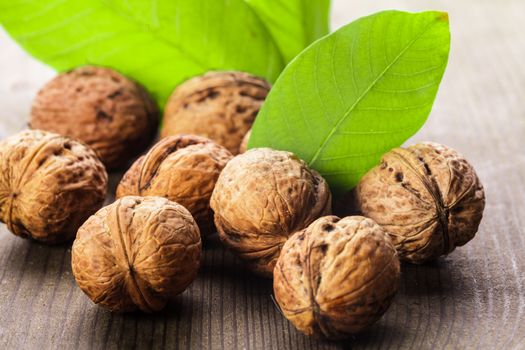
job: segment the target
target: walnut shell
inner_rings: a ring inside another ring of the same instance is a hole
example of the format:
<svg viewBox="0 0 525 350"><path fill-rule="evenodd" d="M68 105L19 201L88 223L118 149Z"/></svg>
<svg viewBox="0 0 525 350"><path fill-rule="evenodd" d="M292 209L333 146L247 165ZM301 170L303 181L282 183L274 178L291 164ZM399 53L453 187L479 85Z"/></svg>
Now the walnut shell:
<svg viewBox="0 0 525 350"><path fill-rule="evenodd" d="M308 335L323 335L330 339L340 339L363 330L378 320L388 308L398 288L400 273L400 266L395 249L390 239L380 226L370 219L359 216L348 217L341 219L335 216L327 216L316 220L307 228L294 234L284 245L274 271L274 294L283 314L299 330Z"/></svg>
<svg viewBox="0 0 525 350"><path fill-rule="evenodd" d="M270 85L264 80L246 73L238 72L212 72L189 80L178 87L170 97L165 109L161 137L179 134L194 134L207 137L225 147L234 155L239 153L239 147L246 132L250 129L255 118L270 89Z"/></svg>
<svg viewBox="0 0 525 350"><path fill-rule="evenodd" d="M452 149L436 143L422 143L406 148L396 148L384 155L379 166L372 169L363 177L356 190L357 205L362 213L382 225L391 236L402 260L414 263L423 263L453 251L455 247L464 245L474 237L482 217L485 201L484 190L473 167L460 155Z"/></svg>
<svg viewBox="0 0 525 350"><path fill-rule="evenodd" d="M30 122L31 128L50 131L82 141L94 149L108 169L116 169L125 165L149 145L156 133L158 118L158 110L155 103L148 94L141 86L110 69L90 66L84 66L59 75L49 82L40 90L33 103Z"/></svg>
<svg viewBox="0 0 525 350"><path fill-rule="evenodd" d="M264 148L258 148L234 157L227 165L219 177L211 198L211 206L215 213L214 219L220 238L223 243L248 262L251 268L262 275L271 276L281 248L289 235L304 228L317 218L331 213L331 195L327 183L317 172L310 170L304 162L291 153Z"/></svg>
<svg viewBox="0 0 525 350"><path fill-rule="evenodd" d="M181 205L160 197L137 197L132 196L122 198L100 210L86 221L80 228L72 248L72 268L77 284L92 301L113 311L122 312L139 309L145 312L153 312L162 309L170 298L184 291L195 278L200 264L201 242L198 228L190 213Z"/></svg>
<svg viewBox="0 0 525 350"><path fill-rule="evenodd" d="M193 135L178 135L163 139L158 143L145 155L139 158L125 174L117 189L117 198L130 195L147 196L158 196L165 197L182 205L190 211L196 220L203 235L210 233L213 228L213 215L209 203L212 192L220 173L232 156L228 150L208 139Z"/></svg>
<svg viewBox="0 0 525 350"><path fill-rule="evenodd" d="M78 227L92 214L102 206L106 195L107 185L107 175L103 165L92 150L77 141L48 132L36 130L25 130L0 142L0 220L6 224L10 231L19 236L49 243L58 243L73 239Z"/></svg>

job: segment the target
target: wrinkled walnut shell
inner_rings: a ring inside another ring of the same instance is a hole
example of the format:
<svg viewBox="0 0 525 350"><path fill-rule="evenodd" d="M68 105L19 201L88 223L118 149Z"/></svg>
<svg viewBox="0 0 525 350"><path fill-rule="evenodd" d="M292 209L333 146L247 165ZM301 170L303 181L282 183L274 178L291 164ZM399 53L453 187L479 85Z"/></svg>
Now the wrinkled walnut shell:
<svg viewBox="0 0 525 350"><path fill-rule="evenodd" d="M358 216L342 218L328 216L316 220L308 228L296 233L285 243L274 271L274 289L275 297L284 315L297 329L308 335L322 335L330 339L341 339L365 329L378 320L388 308L398 288L400 273L400 265L396 255L396 251L390 239L380 226L370 219Z"/></svg>
<svg viewBox="0 0 525 350"><path fill-rule="evenodd" d="M204 136L227 148L234 155L239 153L239 147L246 132L250 129L255 118L270 89L270 85L264 80L246 73L238 72L212 72L189 80L181 85L175 90L167 103L164 114L163 125L161 133L162 137L179 134L194 134Z"/></svg>
<svg viewBox="0 0 525 350"><path fill-rule="evenodd" d="M159 196L167 198L182 205L190 211L196 220L203 235L210 233L213 228L213 213L209 205L210 198L220 173L232 156L229 151L208 139L193 135L178 135L163 139L158 143L145 155L139 158L125 174L117 189L117 198L130 195L147 196Z"/></svg>
<svg viewBox="0 0 525 350"><path fill-rule="evenodd" d="M155 103L148 94L141 86L110 69L90 66L84 66L59 75L49 82L40 90L33 103L30 122L31 128L50 131L82 141L94 149L107 168L111 170L122 167L147 147L156 133L158 118L158 110Z"/></svg>
<svg viewBox="0 0 525 350"><path fill-rule="evenodd" d="M365 175L357 187L357 203L362 214L377 221L391 236L402 260L414 263L423 263L453 251L455 247L464 245L474 237L482 217L485 201L484 190L473 167L460 155L452 149L435 143L422 143L406 148L396 148L383 156L380 165L374 168Z"/></svg>
<svg viewBox="0 0 525 350"><path fill-rule="evenodd" d="M249 262L251 268L262 275L271 276L282 245L292 233L302 229L319 217L331 213L331 195L327 183L317 172L310 170L304 162L291 153L264 148L250 150L232 159L220 175L211 198L211 206L215 213L214 219L221 241L241 257Z"/></svg>
<svg viewBox="0 0 525 350"><path fill-rule="evenodd" d="M36 130L25 130L0 142L0 218L15 235L48 243L58 243L73 239L78 227L92 214L102 206L107 191L107 175L103 165L92 150L77 141L48 132Z"/></svg>
<svg viewBox="0 0 525 350"><path fill-rule="evenodd" d="M125 197L105 207L89 218L80 228L72 249L72 268L77 284L92 301L113 311L122 312L139 309L145 312L154 312L162 309L170 298L184 291L195 278L199 267L201 252L201 242L198 228L190 213L181 205L160 197Z"/></svg>

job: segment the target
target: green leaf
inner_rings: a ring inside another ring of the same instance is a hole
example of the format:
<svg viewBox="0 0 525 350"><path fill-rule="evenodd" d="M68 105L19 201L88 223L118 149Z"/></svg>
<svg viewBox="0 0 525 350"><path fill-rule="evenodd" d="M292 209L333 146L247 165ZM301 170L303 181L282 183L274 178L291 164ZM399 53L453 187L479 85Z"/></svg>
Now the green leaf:
<svg viewBox="0 0 525 350"><path fill-rule="evenodd" d="M401 144L422 126L430 112L448 60L450 37L447 13L429 12L413 14L395 11L387 11L357 20L334 33L314 43L287 66L273 87L255 122L248 147L270 147L294 152L325 177L335 192L342 192L355 186L363 174L377 163L383 153Z"/></svg>
<svg viewBox="0 0 525 350"><path fill-rule="evenodd" d="M162 105L176 85L190 77L212 70L225 70L232 69L246 71L274 81L284 66L281 54L264 25L244 0L213 1L205 0L156 0L152 1L134 0L55 0L51 1L31 0L0 0L0 22L15 40L32 55L60 71L66 70L85 64L93 64L112 67L144 84L152 92Z"/></svg>
<svg viewBox="0 0 525 350"><path fill-rule="evenodd" d="M258 14L267 27L281 51L286 62L290 61L306 47L314 41L329 33L329 22L330 0L244 0L253 7L254 11Z"/></svg>

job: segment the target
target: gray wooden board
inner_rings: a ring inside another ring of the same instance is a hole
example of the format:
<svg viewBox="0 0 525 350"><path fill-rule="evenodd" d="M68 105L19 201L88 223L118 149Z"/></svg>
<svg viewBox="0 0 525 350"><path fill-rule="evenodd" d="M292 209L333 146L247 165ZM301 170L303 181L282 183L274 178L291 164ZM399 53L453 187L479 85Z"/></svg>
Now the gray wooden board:
<svg viewBox="0 0 525 350"><path fill-rule="evenodd" d="M486 188L487 205L479 233L471 243L434 263L422 266L403 265L400 290L393 304L382 319L368 331L340 344L308 338L299 333L281 316L271 300L271 281L258 279L243 269L243 264L223 248L215 237L206 243L202 268L197 280L163 312L153 315L136 314L114 315L92 304L76 286L71 274L69 246L50 247L17 238L9 233L3 225L0 229L0 348L135 348L258 349L415 348L525 348L525 230L525 34L525 4L524 0L370 1L335 0L334 19L336 24L376 11L393 7L412 10L434 8L450 12L453 42L449 66L431 117L420 133L411 141L432 140L449 145L461 151L475 166ZM10 130L8 117L0 113L2 130ZM0 105L5 101L9 105L10 96L0 96ZM118 175L112 175L113 182L118 181Z"/></svg>

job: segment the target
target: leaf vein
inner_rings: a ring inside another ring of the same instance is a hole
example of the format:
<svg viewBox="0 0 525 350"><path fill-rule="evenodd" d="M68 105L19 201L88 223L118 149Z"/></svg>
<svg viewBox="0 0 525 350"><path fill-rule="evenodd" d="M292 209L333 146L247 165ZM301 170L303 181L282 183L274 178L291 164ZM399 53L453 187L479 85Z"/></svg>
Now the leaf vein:
<svg viewBox="0 0 525 350"><path fill-rule="evenodd" d="M414 43L428 31L435 23L431 23L423 30L412 40L408 44L394 59L390 64L386 66L383 70L372 82L363 92L357 99L347 110L332 129L330 133L326 136L323 142L319 148L315 153L308 163L312 168L316 162L321 153L324 149L336 131L340 126L347 116L352 113L356 107L372 88L383 78L385 73L395 64L396 64L406 51L410 49Z"/></svg>

